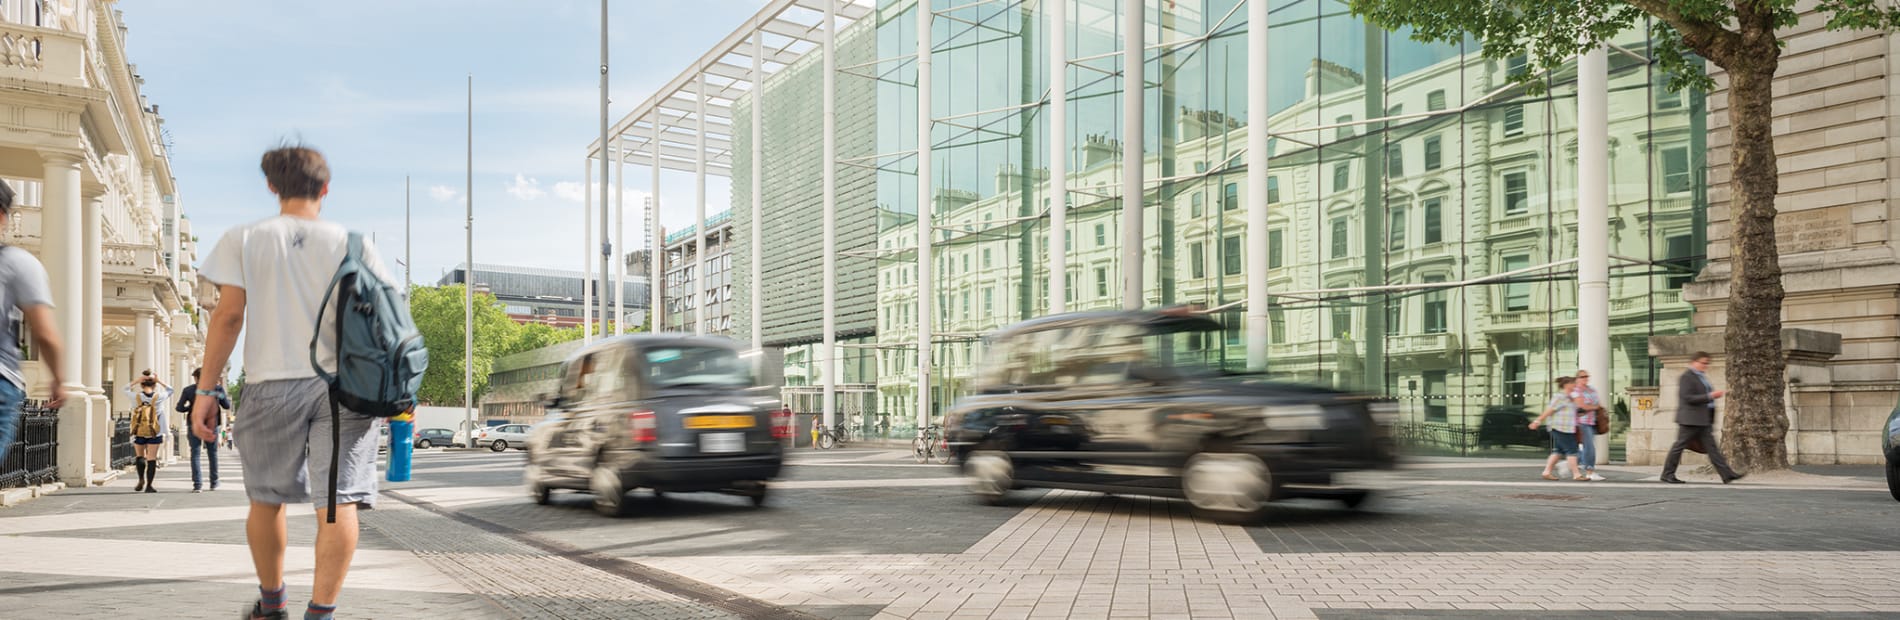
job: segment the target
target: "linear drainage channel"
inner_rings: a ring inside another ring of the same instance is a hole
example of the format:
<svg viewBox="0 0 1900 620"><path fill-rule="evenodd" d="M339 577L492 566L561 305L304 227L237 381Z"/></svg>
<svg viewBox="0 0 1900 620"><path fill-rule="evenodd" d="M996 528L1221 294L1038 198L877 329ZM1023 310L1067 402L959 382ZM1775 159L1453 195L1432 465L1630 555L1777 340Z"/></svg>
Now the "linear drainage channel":
<svg viewBox="0 0 1900 620"><path fill-rule="evenodd" d="M818 618L809 614L775 605L625 559L586 550L454 510L396 491L383 491L386 496L505 540L489 539L499 544L473 544L458 534L447 533L427 523L400 523L396 514L372 515L364 523L408 543L419 555L461 582L481 586L483 594L500 606L526 616L538 616L568 604L599 611L601 607L620 607L618 617L643 618ZM525 557L535 557L528 564L556 574L535 574L524 580L497 581L489 569L524 569ZM564 582L569 586L607 594L594 597L574 597L539 590L552 582ZM598 584L610 576L620 584ZM567 603L550 599L569 599Z"/></svg>

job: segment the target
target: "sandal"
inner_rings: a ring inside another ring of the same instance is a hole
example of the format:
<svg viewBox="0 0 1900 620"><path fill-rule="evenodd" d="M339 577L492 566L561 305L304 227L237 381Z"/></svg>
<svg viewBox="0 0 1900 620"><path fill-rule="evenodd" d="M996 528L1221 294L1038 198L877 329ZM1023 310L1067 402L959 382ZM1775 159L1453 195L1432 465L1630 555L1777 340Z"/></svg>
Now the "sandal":
<svg viewBox="0 0 1900 620"><path fill-rule="evenodd" d="M1555 481L1559 480L1559 478L1549 473L1542 474L1542 478L1546 480Z"/></svg>
<svg viewBox="0 0 1900 620"><path fill-rule="evenodd" d="M1592 480L1587 477L1573 477L1572 480L1576 481L1587 482Z"/></svg>

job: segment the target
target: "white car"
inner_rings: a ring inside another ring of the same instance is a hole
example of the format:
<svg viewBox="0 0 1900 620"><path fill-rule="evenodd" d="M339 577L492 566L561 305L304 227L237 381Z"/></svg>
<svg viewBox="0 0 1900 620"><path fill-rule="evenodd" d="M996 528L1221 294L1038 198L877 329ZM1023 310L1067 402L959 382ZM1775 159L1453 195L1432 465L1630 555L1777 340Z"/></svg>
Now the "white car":
<svg viewBox="0 0 1900 620"><path fill-rule="evenodd" d="M496 452L501 452L511 448L526 450L528 446L530 425L524 424L506 424L500 426L490 427L477 431L475 445L479 447L486 447Z"/></svg>

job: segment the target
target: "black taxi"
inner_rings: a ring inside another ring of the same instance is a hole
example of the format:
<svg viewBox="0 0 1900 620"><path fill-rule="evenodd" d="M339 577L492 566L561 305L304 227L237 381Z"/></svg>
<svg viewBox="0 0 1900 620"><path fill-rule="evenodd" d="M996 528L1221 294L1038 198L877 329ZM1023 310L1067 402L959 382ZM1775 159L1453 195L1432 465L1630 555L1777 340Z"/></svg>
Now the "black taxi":
<svg viewBox="0 0 1900 620"><path fill-rule="evenodd" d="M1218 519L1245 522L1259 518L1271 500L1295 497L1332 498L1356 508L1370 493L1364 489L1335 486L1335 477L1342 473L1393 467L1396 458L1390 425L1399 413L1395 403L1328 388L1266 380L1261 375L1224 371L1215 355L1224 342L1221 324L1191 308L1159 311L1084 312L1043 317L1004 328L988 338L989 359L980 368L976 394L959 400L948 413L947 437L979 500L999 503L1011 489L1038 487L1184 498L1201 514Z"/></svg>

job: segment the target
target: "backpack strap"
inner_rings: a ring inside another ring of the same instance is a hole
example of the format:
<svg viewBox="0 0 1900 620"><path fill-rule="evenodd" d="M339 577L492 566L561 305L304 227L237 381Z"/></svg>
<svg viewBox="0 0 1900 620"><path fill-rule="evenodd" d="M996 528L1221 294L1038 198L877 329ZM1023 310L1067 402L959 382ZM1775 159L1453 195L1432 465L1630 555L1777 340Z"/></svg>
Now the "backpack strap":
<svg viewBox="0 0 1900 620"><path fill-rule="evenodd" d="M354 286L363 251L362 234L350 231L345 257L334 280L340 284L341 296L337 303L334 327L336 335L337 354L341 363L345 311L351 301L349 289ZM328 474L329 496L329 509L326 518L327 523L335 524L338 501L338 482L341 444L339 392L333 376L325 378L331 384L328 396L330 402L332 433L332 460ZM314 343L317 336L313 333L312 359L314 366L315 352ZM324 374L320 367L317 372Z"/></svg>
<svg viewBox="0 0 1900 620"><path fill-rule="evenodd" d="M320 327L322 314L330 305L332 297L338 290L346 275L355 273L362 260L363 249L362 236L359 232L349 231L345 256L328 286L317 313ZM319 363L317 356L320 330L313 330L309 353L309 361L315 372L327 383L334 384L337 377L325 370ZM341 306L347 301L339 301L338 325L340 350Z"/></svg>

